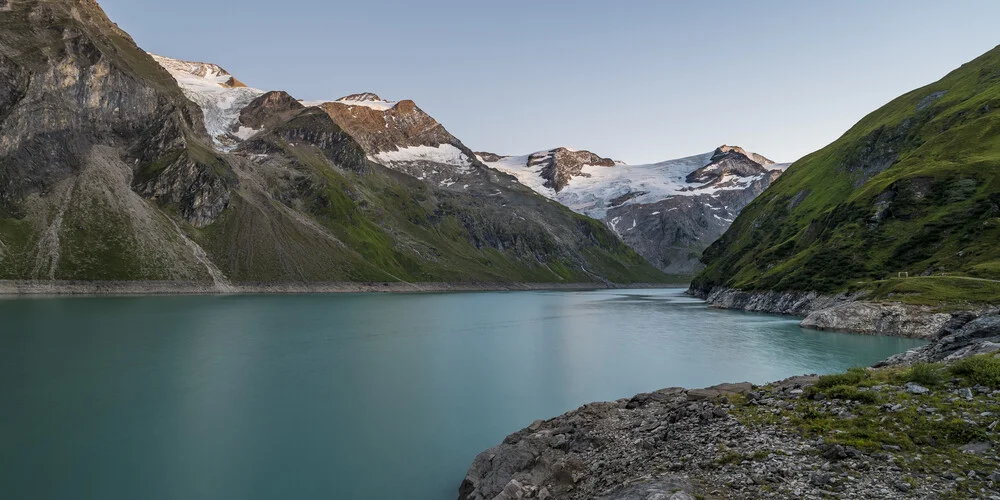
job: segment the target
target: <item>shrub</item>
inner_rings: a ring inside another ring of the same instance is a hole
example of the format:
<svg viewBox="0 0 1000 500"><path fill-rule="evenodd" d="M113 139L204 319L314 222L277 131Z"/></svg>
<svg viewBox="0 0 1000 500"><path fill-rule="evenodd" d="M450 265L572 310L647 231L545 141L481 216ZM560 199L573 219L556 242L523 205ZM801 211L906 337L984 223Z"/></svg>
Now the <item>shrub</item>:
<svg viewBox="0 0 1000 500"><path fill-rule="evenodd" d="M934 386L942 384L945 380L945 375L939 366L927 363L920 363L913 366L904 372L903 377L906 382L911 382L926 386Z"/></svg>
<svg viewBox="0 0 1000 500"><path fill-rule="evenodd" d="M971 383L996 388L1000 388L1000 358L989 355L981 355L964 359L952 365L951 370L953 374L964 377Z"/></svg>
<svg viewBox="0 0 1000 500"><path fill-rule="evenodd" d="M878 402L878 395L872 391L861 391L856 387L843 385L839 385L828 389L825 394L829 397L833 399L850 400L857 401L869 404L874 404Z"/></svg>
<svg viewBox="0 0 1000 500"><path fill-rule="evenodd" d="M824 389L837 386L857 386L870 377L866 368L860 367L855 367L849 369L846 373L822 376L814 386L818 389Z"/></svg>

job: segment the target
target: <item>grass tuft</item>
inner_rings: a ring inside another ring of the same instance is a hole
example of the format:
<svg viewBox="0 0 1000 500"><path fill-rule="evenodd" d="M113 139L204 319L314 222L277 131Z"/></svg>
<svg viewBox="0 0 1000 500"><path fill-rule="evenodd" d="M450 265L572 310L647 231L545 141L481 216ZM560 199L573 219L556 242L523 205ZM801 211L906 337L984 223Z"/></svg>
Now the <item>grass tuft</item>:
<svg viewBox="0 0 1000 500"><path fill-rule="evenodd" d="M913 366L903 373L903 378L905 382L912 382L923 386L932 387L939 386L945 382L945 373L939 366L928 363L920 363Z"/></svg>

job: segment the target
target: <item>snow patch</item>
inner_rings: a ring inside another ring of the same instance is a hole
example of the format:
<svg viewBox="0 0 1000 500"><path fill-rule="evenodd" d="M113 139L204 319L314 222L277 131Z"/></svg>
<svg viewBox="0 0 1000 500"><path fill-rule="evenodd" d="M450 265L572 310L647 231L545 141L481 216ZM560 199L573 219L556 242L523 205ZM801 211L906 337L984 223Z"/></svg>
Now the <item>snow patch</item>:
<svg viewBox="0 0 1000 500"><path fill-rule="evenodd" d="M246 127L241 125L238 130L234 134L235 136L244 141L250 138L260 132L262 130Z"/></svg>
<svg viewBox="0 0 1000 500"><path fill-rule="evenodd" d="M438 146L418 146L402 148L395 151L386 151L371 155L372 161L384 164L422 162L430 162L462 167L471 167L471 162L468 156L458 148L450 144L442 144Z"/></svg>
<svg viewBox="0 0 1000 500"><path fill-rule="evenodd" d="M350 99L346 97L334 100L300 100L299 103L306 107L316 107L331 103L335 103L350 106L358 106L365 107L381 111L386 111L394 107L399 103L395 101Z"/></svg>

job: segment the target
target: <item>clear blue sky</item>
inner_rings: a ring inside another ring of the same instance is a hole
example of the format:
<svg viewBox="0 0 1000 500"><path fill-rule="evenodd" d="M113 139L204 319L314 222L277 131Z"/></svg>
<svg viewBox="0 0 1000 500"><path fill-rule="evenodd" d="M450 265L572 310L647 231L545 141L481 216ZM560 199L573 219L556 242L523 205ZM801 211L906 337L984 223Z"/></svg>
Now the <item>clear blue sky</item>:
<svg viewBox="0 0 1000 500"><path fill-rule="evenodd" d="M722 143L741 145L780 161L790 161L830 143L864 115L902 93L930 82L1000 43L1000 1L936 1L908 0L816 2L799 0L777 1L467 1L191 0L99 0L110 16L132 35L143 49L173 57L218 63L252 87L285 90L300 99L330 99L361 91L373 91L390 100L413 99L471 148L509 154L525 153L562 145L582 148L632 163L651 162L705 152Z"/></svg>

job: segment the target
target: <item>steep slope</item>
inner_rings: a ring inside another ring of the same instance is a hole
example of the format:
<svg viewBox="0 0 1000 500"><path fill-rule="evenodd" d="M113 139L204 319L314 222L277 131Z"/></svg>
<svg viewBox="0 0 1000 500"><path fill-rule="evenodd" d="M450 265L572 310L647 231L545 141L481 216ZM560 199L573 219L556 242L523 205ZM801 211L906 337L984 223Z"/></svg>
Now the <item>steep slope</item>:
<svg viewBox="0 0 1000 500"><path fill-rule="evenodd" d="M6 1L0 15L0 252L0 278L118 279L128 277L209 280L213 267L191 250L190 241L178 228L176 220L157 208L157 202L167 205L186 225L208 225L225 206L233 177L217 167L217 159L204 144L206 138L200 110L184 97L166 72L135 47L131 39L108 20L93 1Z"/></svg>
<svg viewBox="0 0 1000 500"><path fill-rule="evenodd" d="M515 176L521 183L579 213L603 220L630 246L661 270L678 278L689 277L702 267L699 260L702 251L725 231L739 212L779 176L786 165L777 165L762 156L731 146L723 146L710 153L648 165L626 165L589 152L560 148L524 156L506 157L490 153L476 153L487 165Z"/></svg>
<svg viewBox="0 0 1000 500"><path fill-rule="evenodd" d="M365 134L352 134L323 109L303 105L285 93L254 91L214 64L181 61L145 54L89 0L22 0L4 3L0 9L0 226L0 279L146 280L214 283L221 290L233 284L332 281L570 282L627 282L660 280L664 277L598 223L550 202L478 165L476 186L451 189L420 180L371 161ZM395 106L398 120L413 118L405 106ZM354 96L354 100L379 107L369 96ZM379 151L400 150L393 144L382 144Z"/></svg>
<svg viewBox="0 0 1000 500"><path fill-rule="evenodd" d="M704 253L708 268L699 275L692 289L704 294L717 286L747 290L798 290L831 293L854 288L870 289L905 300L951 300L979 286L973 281L955 281L960 277L1000 279L1000 252L996 244L1000 235L1000 64L1000 48L994 49L932 84L905 94L864 118L835 142L793 164L779 180L744 210L727 233ZM896 277L903 271L911 276L926 275L926 279L877 281Z"/></svg>

